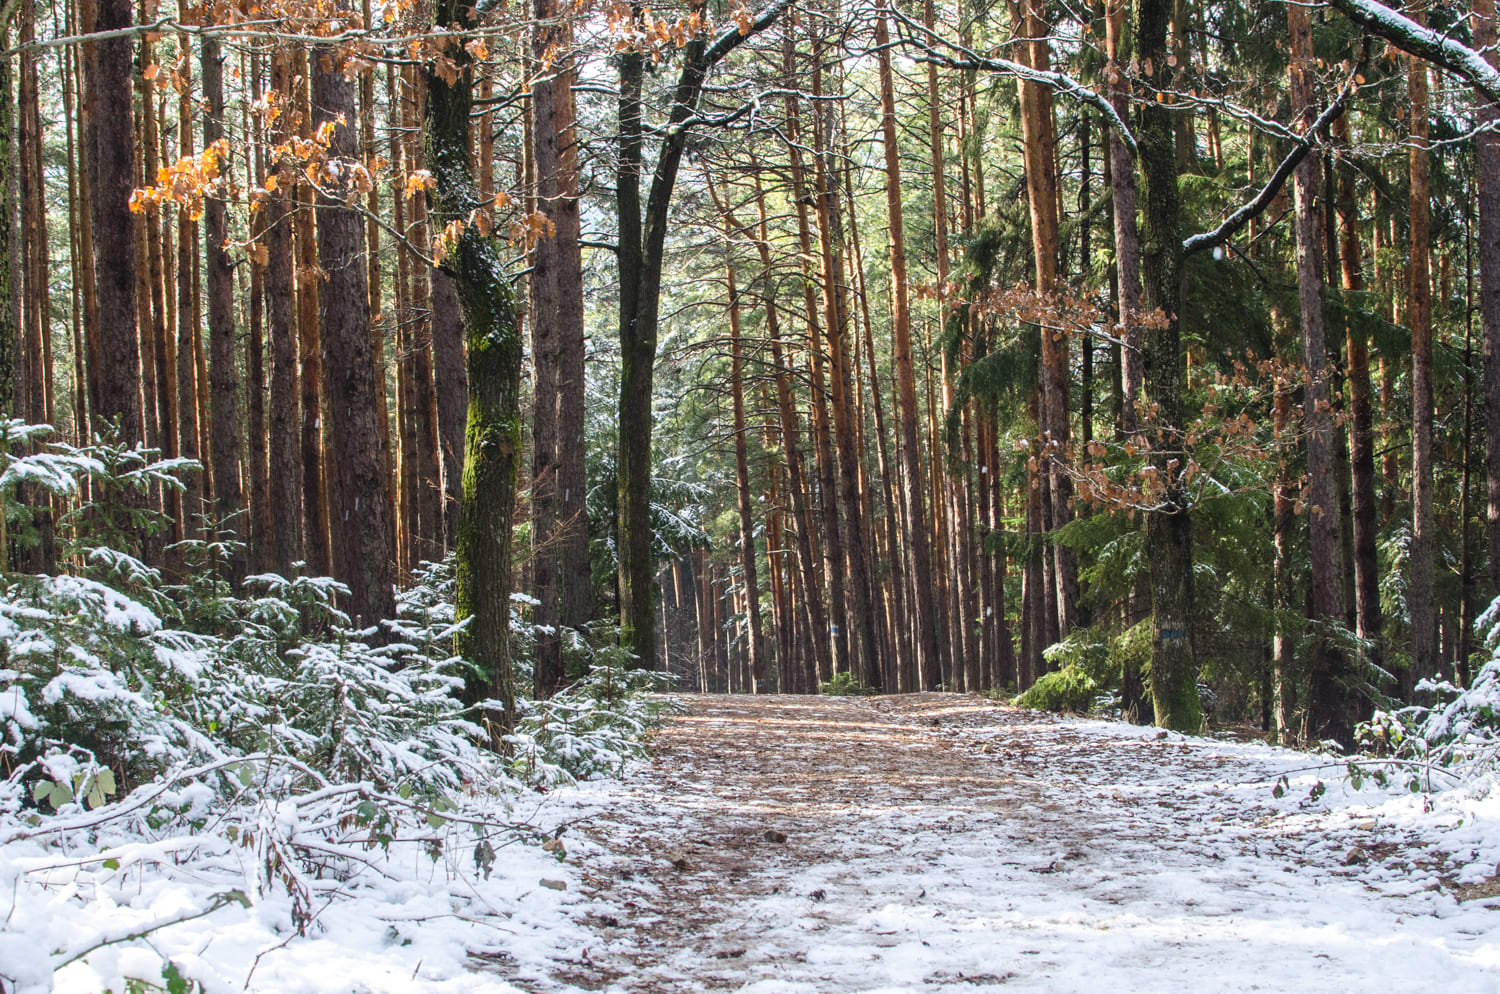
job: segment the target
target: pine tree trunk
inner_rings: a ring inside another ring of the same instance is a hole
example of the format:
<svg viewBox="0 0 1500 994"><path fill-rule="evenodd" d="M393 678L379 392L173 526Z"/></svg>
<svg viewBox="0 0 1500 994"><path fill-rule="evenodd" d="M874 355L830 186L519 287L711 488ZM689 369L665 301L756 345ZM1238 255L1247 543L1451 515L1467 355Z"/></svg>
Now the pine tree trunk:
<svg viewBox="0 0 1500 994"><path fill-rule="evenodd" d="M1031 221L1037 292L1048 300L1056 291L1058 270L1059 221L1056 134L1050 90L1038 82L1023 79L1019 82L1025 167ZM1038 426L1041 442L1040 460L1047 477L1044 485L1048 534L1070 521L1071 481L1063 465L1069 437L1068 401L1069 347L1065 332L1043 328L1041 332L1041 391ZM1049 541L1053 593L1048 614L1049 638L1065 636L1073 626L1078 592L1076 559L1071 549ZM1012 9L1021 37L1030 39L1027 56L1022 61L1038 71L1050 70L1049 28L1041 0L1012 0Z"/></svg>
<svg viewBox="0 0 1500 994"><path fill-rule="evenodd" d="M284 576L292 576L292 564L304 558L302 499L302 463L299 450L300 397L298 385L297 338L293 249L292 194L296 181L295 174L278 171L274 164L270 174L278 181L268 203L266 226L268 310L271 360L269 444L270 500L274 537L273 568ZM277 50L271 56L270 89L289 104L291 93L291 68L286 51ZM271 139L278 145L289 138L284 115L278 118Z"/></svg>
<svg viewBox="0 0 1500 994"><path fill-rule="evenodd" d="M1271 665L1272 707L1277 741L1285 745L1295 745L1301 737L1296 721L1298 674L1295 662L1295 634L1289 623L1296 610L1293 597L1295 587L1293 550L1296 530L1295 514L1296 490L1292 475L1292 457L1285 447L1278 457L1278 471L1273 495L1272 524L1274 551L1271 606L1275 615ZM1274 401L1274 423L1277 438L1285 438L1291 429L1291 389L1289 384L1279 383Z"/></svg>
<svg viewBox="0 0 1500 994"><path fill-rule="evenodd" d="M552 236L539 240L533 249L531 326L533 357L533 458L532 517L534 594L541 603L536 609L538 625L559 625L566 610L569 625L575 626L588 615L568 602L586 594L587 582L579 583L579 538L583 538L586 570L586 518L581 501L585 484L580 474L584 449L572 441L582 436L582 362L584 350L580 232L571 63L559 60L532 85L533 156L539 207L552 224ZM558 0L536 0L532 53L539 62L571 58L571 24L559 14ZM552 695L564 682L560 637L556 634L538 636L535 671L538 697Z"/></svg>
<svg viewBox="0 0 1500 994"><path fill-rule="evenodd" d="M88 43L85 80L88 106L85 120L96 297L99 313L111 316L99 326L99 401L95 409L102 423L118 422L121 440L127 444L144 441L144 423L140 394L141 367L135 296L137 249L134 220L128 206L133 187L134 133L131 78L132 44L129 37L114 37ZM131 0L95 0L93 22L84 26L90 32L118 31L132 26Z"/></svg>
<svg viewBox="0 0 1500 994"><path fill-rule="evenodd" d="M299 373L301 400L301 447L304 550L310 575L323 576L333 574L327 478L324 472L322 402L325 387L319 324L320 272L312 195L305 185L299 184L296 231ZM295 104L301 121L301 137L309 137L313 129L308 80L309 61L304 50L297 53Z"/></svg>
<svg viewBox="0 0 1500 994"><path fill-rule="evenodd" d="M1318 196L1322 181L1320 155L1308 154L1294 170L1296 263L1305 383L1302 422L1306 437L1309 492L1307 511L1313 620L1320 627L1344 624L1344 580L1340 544L1340 512L1336 487L1333 414L1327 349ZM1317 739L1348 739L1351 729L1344 689L1348 681L1347 665L1328 631L1313 631L1316 649L1308 675L1310 733ZM1314 63L1309 12L1305 6L1288 5L1290 94L1304 131L1311 127L1316 116L1313 80Z"/></svg>
<svg viewBox="0 0 1500 994"><path fill-rule="evenodd" d="M841 206L833 155L833 105L823 104L814 131L816 193L830 392L829 396L839 468L838 495L846 527L845 550L848 572L851 672L868 685L877 689L883 686L871 602L868 550L859 481L859 453L853 412L853 379L848 339L851 328L843 252L844 237ZM813 98L820 96L820 70L814 69ZM920 472L913 485L920 486ZM931 664L940 665L936 655Z"/></svg>
<svg viewBox="0 0 1500 994"><path fill-rule="evenodd" d="M18 173L19 155L14 129L15 91L11 59L0 59L0 417L13 418L19 414L15 389L16 367L15 347L20 331L18 282L16 278L19 259ZM0 12L0 47L9 49L14 8ZM10 570L9 547L0 542L0 570ZM0 521L0 541L4 536L4 522Z"/></svg>
<svg viewBox="0 0 1500 994"><path fill-rule="evenodd" d="M1373 416L1368 344L1363 333L1350 321L1346 336L1350 423L1349 434L1352 500L1352 534L1356 633L1362 638L1379 641L1383 627L1379 598ZM1344 290L1357 293L1363 290L1353 168L1348 166L1339 172L1337 204L1342 238L1341 277ZM1349 143L1348 115L1341 116L1334 124L1341 142Z"/></svg>
<svg viewBox="0 0 1500 994"><path fill-rule="evenodd" d="M1412 369L1412 533L1407 601L1411 621L1412 661L1403 689L1409 699L1417 680L1438 675L1438 660L1434 574L1435 538L1433 512L1434 491L1432 329L1430 273L1431 242L1428 71L1426 63L1413 57L1409 67L1410 124L1409 168L1410 174L1408 276L1406 322L1411 331ZM1426 19L1422 3L1410 13L1420 23Z"/></svg>
<svg viewBox="0 0 1500 994"><path fill-rule="evenodd" d="M807 322L812 431L822 533L823 570L828 592L828 657L819 656L817 678L826 682L835 673L849 671L848 634L844 581L842 536L836 499L835 473L829 429L822 361L822 339L817 298L817 275L814 267L809 206L813 200L812 186L807 182L801 152L800 110L797 97L791 93L785 97L790 172L797 217L799 258L801 265L803 293L803 313ZM783 43L783 69L790 81L792 74L794 42L790 31Z"/></svg>
<svg viewBox="0 0 1500 994"><path fill-rule="evenodd" d="M1160 425L1152 446L1152 464L1166 488L1158 499L1163 505L1146 513L1144 550L1149 566L1153 615L1152 692L1157 725L1194 733L1201 724L1195 648L1192 529L1187 496L1180 482L1181 465L1169 465L1170 451L1180 446L1185 422L1183 361L1180 338L1182 244L1180 234L1178 183L1171 112L1164 103L1149 101L1143 106L1137 137L1143 189L1142 272L1146 306L1159 312L1157 329L1145 344L1143 383L1148 400L1158 408ZM1173 75L1165 42L1171 0L1138 0L1136 30L1140 59L1153 63L1157 88L1169 90Z"/></svg>
<svg viewBox="0 0 1500 994"><path fill-rule="evenodd" d="M885 666L887 690L903 685L902 672L913 661L909 634L912 628L907 609L905 571L903 566L899 505L889 452L885 413L874 347L874 332L870 312L857 214L857 202L849 169L845 170L843 190L852 254L852 269L856 278L855 294L858 300L863 333L858 336L854 365L857 375L868 369L870 399L875 428L877 465L885 508L883 519L887 558L888 598L880 598L877 582L871 592L875 601L888 601L890 608L889 624L882 612L877 611L877 625L882 637L882 651L887 658ZM873 497L864 474L865 466L861 461L862 483L868 498L865 509L867 520L875 520ZM878 555L882 531L875 529L872 537ZM864 433L860 430L859 450L867 451ZM867 366L861 366L858 357L861 345ZM862 399L865 392L862 382L857 385L857 395ZM857 419L862 430L866 425L862 411ZM843 153L847 158L851 153L846 137Z"/></svg>
<svg viewBox="0 0 1500 994"><path fill-rule="evenodd" d="M523 344L512 291L496 241L469 224L442 263L459 297L467 348L468 412L463 494L457 550L457 619L472 619L459 640L459 650L483 675L482 680L471 680L466 692L470 700L499 699L503 710L495 734L512 726L515 718L514 676L509 653L510 592L512 588L512 525L521 449L520 374ZM433 221L439 227L467 218L474 209L474 178L470 160L474 71L467 51L455 43L449 50L458 74L450 81L426 70L425 148L437 186L433 192ZM460 31L473 20L473 9L457 0L438 0L436 26Z"/></svg>
<svg viewBox="0 0 1500 994"><path fill-rule="evenodd" d="M776 378L777 400L783 457L788 473L788 488L791 492L805 607L808 615L809 639L812 654L808 662L813 676L822 671L831 671L827 628L812 539L815 532L800 444L800 435L790 372L780 333L779 309L769 294L765 300L767 331ZM757 212L759 228L756 242L762 269L762 278L769 284L774 272L768 235L766 203L758 172L755 177ZM808 691L816 689L815 682L808 681L811 685L800 688Z"/></svg>
<svg viewBox="0 0 1500 994"><path fill-rule="evenodd" d="M439 423L433 371L431 268L418 259L411 264L410 310L406 322L408 348L405 356L411 404L407 412L416 441L411 453L415 475L415 525L410 563L440 559L443 531ZM407 111L408 147L406 161L408 171L428 167L421 148L420 124L427 95L423 81L410 69ZM408 237L425 251L432 241L425 199L419 196L408 201Z"/></svg>
<svg viewBox="0 0 1500 994"><path fill-rule="evenodd" d="M1490 596L1500 595L1500 135L1490 129L1476 133L1476 183L1478 190L1478 248L1480 280L1480 313L1483 341L1483 386L1486 426L1485 441L1488 493L1487 516ZM1494 0L1474 0L1474 44L1484 52L1491 65L1500 66L1500 57L1496 54L1497 30ZM1500 118L1500 107L1482 99L1478 113L1480 121L1493 127Z"/></svg>
<svg viewBox="0 0 1500 994"><path fill-rule="evenodd" d="M347 610L357 625L370 626L395 616L394 533L384 494L384 468L380 456L377 411L384 398L374 382L363 223L358 215L343 206L352 189L325 177L325 191L317 198L317 258L325 276L319 293L322 358L329 384L330 501L334 576L349 588ZM350 160L357 156L357 123L353 84L331 50L314 52L311 100L315 126L334 121L329 153Z"/></svg>
<svg viewBox="0 0 1500 994"><path fill-rule="evenodd" d="M183 458L200 460L199 388L195 360L200 329L200 309L194 276L198 267L198 225L187 209L179 207L177 217L177 315L175 365L175 386L177 401L179 453ZM208 492L206 470L186 475L182 504L186 520L186 534L195 537L203 536L202 517L206 512L205 502ZM178 157L193 155L193 94L190 82L178 96ZM180 34L177 39L181 51L189 51L188 35ZM180 0L180 17L188 18L187 0ZM84 242L84 232L80 227L80 242Z"/></svg>
<svg viewBox="0 0 1500 994"><path fill-rule="evenodd" d="M1136 215L1135 168L1128 149L1118 133L1111 130L1108 138L1110 159L1120 336L1123 344L1120 350L1122 393L1120 400L1121 431L1128 436L1137 426L1136 404L1140 395L1142 376L1141 328L1137 317L1141 307L1140 246ZM1106 10L1107 48L1110 62L1106 69L1110 101L1122 120L1129 120L1130 106L1123 57L1126 0L1107 0Z"/></svg>
<svg viewBox="0 0 1500 994"><path fill-rule="evenodd" d="M726 276L728 292L731 345L731 393L740 537L740 561L747 622L747 654L752 681L750 692L759 693L765 686L770 674L763 640L759 582L755 542L755 518L750 487L743 375L743 345L739 296L732 257L726 252ZM726 251L733 228L726 222Z"/></svg>
<svg viewBox="0 0 1500 994"><path fill-rule="evenodd" d="M149 343L142 360L152 362L156 391L157 442L163 458L177 458L179 451L177 432L177 406L169 352L171 331L166 320L167 309L162 244L162 218L160 208L150 207L143 214L147 240L146 271L150 294L150 316ZM143 175L154 179L160 166L160 141L154 83L142 74L140 78L141 148ZM163 491L163 510L171 521L170 539L179 540L183 537L180 494L175 490L168 488ZM151 65L154 59L152 42L143 39L141 46L140 65ZM43 212L42 235L45 245L45 216Z"/></svg>
<svg viewBox="0 0 1500 994"><path fill-rule="evenodd" d="M228 240L227 207L222 199L210 198L205 204L204 231L210 363L210 399L215 523L224 532L248 540L249 523L244 516L244 495L240 472L241 432L232 267L225 246ZM224 111L223 60L220 45L214 37L206 35L201 39L200 60L205 109L204 142L206 148L225 137ZM243 548L230 554L227 566L231 577L236 583L245 576L245 556ZM226 169L229 161L227 154L223 160Z"/></svg>
<svg viewBox="0 0 1500 994"><path fill-rule="evenodd" d="M918 664L923 690L934 690L942 680L942 662L928 523L922 487L921 456L917 430L915 378L913 367L900 164L896 125L896 112L888 30L884 16L876 18L876 39L878 44L886 195L892 280L892 350L902 427L901 450L909 484L903 495L907 545L911 555L915 597L916 644L919 652Z"/></svg>

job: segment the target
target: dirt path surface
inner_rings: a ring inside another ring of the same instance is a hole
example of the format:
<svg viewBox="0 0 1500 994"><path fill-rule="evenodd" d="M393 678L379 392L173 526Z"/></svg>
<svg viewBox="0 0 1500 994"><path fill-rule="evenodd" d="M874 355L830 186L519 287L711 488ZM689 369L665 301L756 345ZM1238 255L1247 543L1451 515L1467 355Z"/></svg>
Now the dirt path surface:
<svg viewBox="0 0 1500 994"><path fill-rule="evenodd" d="M1066 721L950 694L865 699L688 696L686 711L661 730L654 762L633 776L571 800L583 822L567 834L578 917L594 940L567 955L533 990L824 992L964 990L1089 991L1348 991L1371 983L1390 990L1500 991L1500 917L1482 900L1459 903L1441 884L1438 865L1411 831L1330 803L1309 775L1292 773L1286 797L1273 798L1273 782L1306 758L1261 746L1210 742L1101 722Z"/></svg>

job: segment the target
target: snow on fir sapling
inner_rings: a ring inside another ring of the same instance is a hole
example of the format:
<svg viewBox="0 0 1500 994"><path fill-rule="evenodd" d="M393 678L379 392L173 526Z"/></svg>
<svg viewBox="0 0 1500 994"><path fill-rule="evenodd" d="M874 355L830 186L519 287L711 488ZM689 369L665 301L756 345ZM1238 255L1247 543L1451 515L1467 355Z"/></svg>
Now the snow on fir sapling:
<svg viewBox="0 0 1500 994"><path fill-rule="evenodd" d="M49 440L43 428L4 424L0 476L11 542L25 544L38 538L16 491L22 485L85 498L56 522L57 554L52 571L0 577L0 889L10 896L0 931L0 990L321 990L340 977L457 976L470 953L505 954L523 969L570 933L556 894L533 895L537 879L569 874L556 864L561 830L533 792L617 770L642 751L646 733L668 703L646 695L661 684L649 674L626 673L620 651L594 648L606 633L573 637L573 652L592 666L592 675L550 702L525 704L509 756L484 749L483 713L460 704L466 662L455 654L452 564L426 564L397 596L397 618L377 627L356 629L338 605L345 588L326 577L255 575L234 589L221 569L233 550L226 543L192 539L170 545L171 576L127 551L164 524L133 499L149 485L176 487L191 465L101 441L83 450ZM329 974L304 974L312 958L329 963ZM524 645L528 625L517 612L511 620Z"/></svg>

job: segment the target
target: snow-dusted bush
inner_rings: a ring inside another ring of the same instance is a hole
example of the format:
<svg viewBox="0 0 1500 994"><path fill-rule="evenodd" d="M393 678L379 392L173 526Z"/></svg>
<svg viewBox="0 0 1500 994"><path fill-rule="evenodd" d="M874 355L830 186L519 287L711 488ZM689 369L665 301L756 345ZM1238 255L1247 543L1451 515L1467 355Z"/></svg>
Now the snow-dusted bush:
<svg viewBox="0 0 1500 994"><path fill-rule="evenodd" d="M517 729L507 740L513 748L513 768L517 776L534 783L555 784L617 774L629 760L646 755L648 731L660 723L662 716L679 706L676 702L659 694L669 686L672 675L629 667L633 655L614 644L611 626L599 626L587 633L571 633L571 652L590 656L589 674L548 700L522 703Z"/></svg>
<svg viewBox="0 0 1500 994"><path fill-rule="evenodd" d="M255 575L233 589L222 572L234 549L226 542L193 539L169 548L172 578L121 549L164 523L142 500L148 486L171 486L195 466L102 441L83 449L47 442L40 428L0 422L0 495L6 511L0 547L25 535L29 514L16 498L19 483L70 497L74 507L57 522L63 551L56 575L0 574L0 885L14 897L11 915L37 934L18 945L0 941L0 991L50 984L51 970L89 954L92 946L58 942L69 930L55 919L100 899L123 908L144 900L127 932L98 942L149 950L151 933L192 918L229 913L242 904L276 908L295 932L313 930L327 906L412 875L412 848L453 878L492 871L497 848L536 833L510 820L510 802L529 782L551 784L610 772L643 751L647 731L668 704L648 692L660 688L657 676L626 670L621 652L575 639L596 667L589 677L553 701L528 706L510 757L492 753L460 700L465 662L455 655L452 564L427 564L397 597L398 617L376 629L355 630L337 604L346 589L326 577ZM47 947L35 977L18 975L5 950ZM148 897L170 880L188 903L158 916ZM531 644L531 629L515 615L518 648ZM157 958L164 981L187 964Z"/></svg>
<svg viewBox="0 0 1500 994"><path fill-rule="evenodd" d="M1392 765L1402 771L1412 791L1435 789L1474 782L1500 770L1500 597L1474 622L1489 658L1476 669L1467 688L1459 688L1446 680L1422 680L1415 689L1436 703L1412 705L1395 711L1380 710L1359 729L1360 740L1367 750L1392 761Z"/></svg>

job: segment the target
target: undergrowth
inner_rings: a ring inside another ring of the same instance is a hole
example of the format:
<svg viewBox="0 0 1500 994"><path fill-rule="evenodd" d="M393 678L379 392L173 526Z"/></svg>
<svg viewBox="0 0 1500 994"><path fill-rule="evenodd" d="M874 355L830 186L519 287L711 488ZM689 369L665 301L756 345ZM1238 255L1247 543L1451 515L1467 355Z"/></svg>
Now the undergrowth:
<svg viewBox="0 0 1500 994"><path fill-rule="evenodd" d="M0 991L50 985L52 972L111 946L151 951L151 935L173 924L253 905L278 909L291 935L314 932L328 906L412 873L393 850L414 848L454 878L492 872L496 850L518 841L549 841L510 812L524 792L615 772L645 751L648 732L670 706L658 676L629 669L609 630L567 634L590 668L588 675L552 701L517 703L523 717L504 756L484 748L474 713L459 701L465 662L455 655L452 563L427 564L398 596L398 617L375 628L356 628L338 606L346 588L326 577L259 575L233 588L223 572L234 545L195 537L167 548L172 576L129 552L168 523L146 507L148 488L176 488L196 464L103 440L83 449L49 441L45 428L0 421L0 554L36 548L27 493L60 494L74 507L57 522L57 565L44 573L0 573L0 885L14 896L9 926L34 956L0 956ZM101 898L127 906L144 880L174 880L191 899L156 918L134 916L122 933L68 936L67 909ZM156 965L122 982L185 991L195 988L185 965L151 954ZM533 633L519 611L511 615L515 641L524 651ZM9 859L25 856L24 875Z"/></svg>

